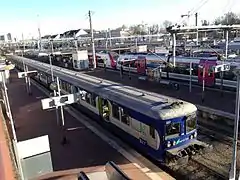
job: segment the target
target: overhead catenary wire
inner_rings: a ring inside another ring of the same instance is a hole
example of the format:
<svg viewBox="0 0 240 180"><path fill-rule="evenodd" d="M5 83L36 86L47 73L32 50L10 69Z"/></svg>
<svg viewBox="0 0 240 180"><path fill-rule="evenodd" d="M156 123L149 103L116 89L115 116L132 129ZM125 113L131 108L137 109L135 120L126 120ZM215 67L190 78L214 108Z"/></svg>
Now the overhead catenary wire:
<svg viewBox="0 0 240 180"><path fill-rule="evenodd" d="M188 12L188 16L192 16L194 14L198 11L199 11L199 9L203 7L209 0L202 0L198 3L199 4L195 6L189 11ZM181 25L184 21L185 21L187 17L186 16L181 18L174 24L179 24L179 21Z"/></svg>

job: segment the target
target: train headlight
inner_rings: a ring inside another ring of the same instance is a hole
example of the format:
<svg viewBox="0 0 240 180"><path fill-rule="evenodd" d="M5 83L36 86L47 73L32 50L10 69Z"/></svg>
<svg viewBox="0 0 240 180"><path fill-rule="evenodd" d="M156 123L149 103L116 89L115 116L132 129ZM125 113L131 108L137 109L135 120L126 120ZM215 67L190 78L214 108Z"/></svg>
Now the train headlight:
<svg viewBox="0 0 240 180"><path fill-rule="evenodd" d="M167 143L167 146L168 148L171 147L171 144L169 140Z"/></svg>
<svg viewBox="0 0 240 180"><path fill-rule="evenodd" d="M176 141L173 141L173 146L177 145L176 144Z"/></svg>

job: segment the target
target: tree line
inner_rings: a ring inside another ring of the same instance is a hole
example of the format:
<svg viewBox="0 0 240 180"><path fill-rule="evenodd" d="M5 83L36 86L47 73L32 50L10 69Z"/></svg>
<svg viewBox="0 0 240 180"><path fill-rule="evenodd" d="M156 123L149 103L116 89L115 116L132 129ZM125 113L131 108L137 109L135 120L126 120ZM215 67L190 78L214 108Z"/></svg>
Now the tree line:
<svg viewBox="0 0 240 180"><path fill-rule="evenodd" d="M132 25L128 27L125 25L123 25L117 29L121 29L126 30L131 34L129 35L141 35L152 34L165 33L167 28L173 24L171 21L167 20L165 20L161 25L157 24L155 24L148 26L148 25L143 23L134 25ZM220 25L218 24L227 25L240 24L240 15L237 14L232 12L230 12L222 16L218 17L212 22L206 21L208 20L203 20L200 24L204 26L209 25ZM186 25L186 24L187 23L183 24Z"/></svg>

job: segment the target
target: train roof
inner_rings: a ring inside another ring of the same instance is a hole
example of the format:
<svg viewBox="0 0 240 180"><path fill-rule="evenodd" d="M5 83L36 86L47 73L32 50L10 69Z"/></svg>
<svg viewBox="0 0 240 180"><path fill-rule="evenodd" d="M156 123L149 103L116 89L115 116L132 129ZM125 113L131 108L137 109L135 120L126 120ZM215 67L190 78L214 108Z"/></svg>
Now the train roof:
<svg viewBox="0 0 240 180"><path fill-rule="evenodd" d="M197 110L196 106L190 103L177 99L161 95L155 93L151 93L131 87L94 77L81 73L69 70L55 66L53 66L54 74L61 79L66 81L76 86L81 87L86 90L97 94L104 98L105 98L121 105L141 113L144 112L144 114L152 118L157 119L166 120L187 115L192 113ZM25 64L44 72L50 73L49 70L49 65L45 63L36 62L36 61L24 58ZM17 57L18 59L22 59L22 57ZM12 58L16 58L16 56L12 56Z"/></svg>

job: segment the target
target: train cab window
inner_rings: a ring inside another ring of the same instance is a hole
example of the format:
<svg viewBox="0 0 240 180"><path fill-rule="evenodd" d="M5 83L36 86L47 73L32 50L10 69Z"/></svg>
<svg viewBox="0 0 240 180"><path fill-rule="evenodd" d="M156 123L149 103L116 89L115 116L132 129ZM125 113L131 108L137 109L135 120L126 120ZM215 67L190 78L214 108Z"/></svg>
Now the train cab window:
<svg viewBox="0 0 240 180"><path fill-rule="evenodd" d="M169 139L178 137L180 133L180 123L168 123L170 124L166 124L165 135L166 133L166 139Z"/></svg>
<svg viewBox="0 0 240 180"><path fill-rule="evenodd" d="M149 126L149 133L152 138L155 139L155 129L151 126Z"/></svg>
<svg viewBox="0 0 240 180"><path fill-rule="evenodd" d="M119 106L117 104L113 103L112 106L112 116L117 119L119 120L120 119L119 112Z"/></svg>
<svg viewBox="0 0 240 180"><path fill-rule="evenodd" d="M130 117L126 111L126 109L125 111L122 107L121 109L121 120L124 124L129 125L130 125Z"/></svg>
<svg viewBox="0 0 240 180"><path fill-rule="evenodd" d="M186 118L185 127L186 125L186 132L189 132L196 129L197 124L196 119L196 114L192 114L194 115L191 115L187 117Z"/></svg>

